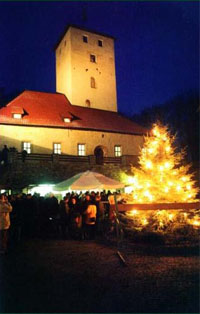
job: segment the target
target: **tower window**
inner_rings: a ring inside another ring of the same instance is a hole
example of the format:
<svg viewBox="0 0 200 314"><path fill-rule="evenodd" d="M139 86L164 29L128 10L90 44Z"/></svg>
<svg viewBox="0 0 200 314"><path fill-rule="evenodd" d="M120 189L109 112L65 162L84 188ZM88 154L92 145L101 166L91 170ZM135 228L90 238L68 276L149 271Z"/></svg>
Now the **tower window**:
<svg viewBox="0 0 200 314"><path fill-rule="evenodd" d="M53 153L56 154L61 154L61 144L59 143L54 143L53 146Z"/></svg>
<svg viewBox="0 0 200 314"><path fill-rule="evenodd" d="M92 54L90 56L90 62L95 63L96 63L96 56Z"/></svg>
<svg viewBox="0 0 200 314"><path fill-rule="evenodd" d="M86 107L89 107L90 109L91 104L90 100L86 99L88 100L85 101Z"/></svg>
<svg viewBox="0 0 200 314"><path fill-rule="evenodd" d="M23 150L27 151L28 154L32 153L31 152L31 143L29 142L23 142L22 145L22 152Z"/></svg>
<svg viewBox="0 0 200 314"><path fill-rule="evenodd" d="M85 35L84 34L82 38L84 43L88 43L88 37Z"/></svg>
<svg viewBox="0 0 200 314"><path fill-rule="evenodd" d="M99 47L103 47L103 41L102 40L98 40L98 45Z"/></svg>
<svg viewBox="0 0 200 314"><path fill-rule="evenodd" d="M85 156L85 144L78 144L78 155L81 156Z"/></svg>
<svg viewBox="0 0 200 314"><path fill-rule="evenodd" d="M94 77L92 77L90 78L91 88L96 88L95 80Z"/></svg>
<svg viewBox="0 0 200 314"><path fill-rule="evenodd" d="M115 145L114 149L114 153L115 157L120 157L122 154L122 150L120 145Z"/></svg>

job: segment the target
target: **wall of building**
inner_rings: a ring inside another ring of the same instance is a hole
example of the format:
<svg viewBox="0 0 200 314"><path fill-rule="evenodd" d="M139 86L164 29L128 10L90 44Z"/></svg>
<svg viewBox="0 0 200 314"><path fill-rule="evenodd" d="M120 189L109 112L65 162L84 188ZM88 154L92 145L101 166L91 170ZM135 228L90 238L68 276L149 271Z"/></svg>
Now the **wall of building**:
<svg viewBox="0 0 200 314"><path fill-rule="evenodd" d="M72 89L71 84L72 86L71 73L71 33L67 32L63 38L60 44L56 50L56 91L65 94L70 101L72 97Z"/></svg>
<svg viewBox="0 0 200 314"><path fill-rule="evenodd" d="M88 106L86 100L90 101L90 107L117 112L116 76L115 70L114 40L110 38L74 28L70 28L60 43L56 51L56 72L57 92L64 93L73 105L84 106ZM90 55L92 54L96 56L96 63L90 62ZM95 78L95 88L91 88L91 77ZM82 38L84 35L88 37L88 43L84 43ZM98 46L98 40L102 40L103 46L101 47Z"/></svg>
<svg viewBox="0 0 200 314"><path fill-rule="evenodd" d="M53 151L53 143L61 143L62 153L73 155L77 155L77 144L86 144L86 155L93 155L94 151L97 146L103 146L105 149L106 156L110 157L114 157L114 145L121 145L122 149L122 155L138 155L139 149L143 144L143 138L142 136L113 133L94 131L63 129L54 128L34 127L21 126L1 125L0 128L0 151L5 144L9 147L16 147L19 152L22 148L22 142L31 142L32 146L32 153L47 153L51 154Z"/></svg>

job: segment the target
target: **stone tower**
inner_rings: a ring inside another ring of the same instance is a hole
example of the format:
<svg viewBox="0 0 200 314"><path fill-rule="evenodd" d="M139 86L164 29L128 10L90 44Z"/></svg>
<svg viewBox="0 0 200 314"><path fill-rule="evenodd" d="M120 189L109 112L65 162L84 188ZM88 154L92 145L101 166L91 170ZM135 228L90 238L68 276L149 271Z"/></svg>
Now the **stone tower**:
<svg viewBox="0 0 200 314"><path fill-rule="evenodd" d="M73 106L74 105L93 108L117 112L116 78L115 71L114 39L113 37L90 31L70 25L67 29L56 47L56 91L65 94Z"/></svg>

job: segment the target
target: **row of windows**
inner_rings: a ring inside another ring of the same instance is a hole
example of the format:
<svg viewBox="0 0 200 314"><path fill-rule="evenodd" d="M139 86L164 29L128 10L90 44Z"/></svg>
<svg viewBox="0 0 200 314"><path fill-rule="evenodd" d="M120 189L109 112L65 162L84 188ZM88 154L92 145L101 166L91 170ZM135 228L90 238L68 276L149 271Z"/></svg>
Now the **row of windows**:
<svg viewBox="0 0 200 314"><path fill-rule="evenodd" d="M84 35L83 34L82 39L84 43L88 43L88 36ZM99 47L103 47L103 41L101 40L97 40L97 44Z"/></svg>
<svg viewBox="0 0 200 314"><path fill-rule="evenodd" d="M78 144L77 147L77 152L78 156L85 156L86 154L86 144ZM115 157L120 157L122 154L122 147L119 145L115 145L114 149L114 153ZM53 146L53 153L56 154L61 154L61 143L54 143ZM22 150L26 150L29 155L31 152L31 143L29 142L23 142L22 146Z"/></svg>

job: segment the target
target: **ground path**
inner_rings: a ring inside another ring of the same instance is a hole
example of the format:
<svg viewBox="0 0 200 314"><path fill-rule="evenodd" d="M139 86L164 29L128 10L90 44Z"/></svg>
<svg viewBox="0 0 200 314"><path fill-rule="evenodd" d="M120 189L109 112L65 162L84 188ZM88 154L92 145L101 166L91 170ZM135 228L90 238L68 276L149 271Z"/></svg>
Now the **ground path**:
<svg viewBox="0 0 200 314"><path fill-rule="evenodd" d="M1 256L0 273L0 312L31 313L65 313L69 312L82 313L114 313L118 312L141 313L190 313L199 312L199 273L198 252L189 248L173 248L140 246L136 245L131 247L122 248L121 251L127 262L128 266L124 267L116 253L117 248L99 241L85 241L29 239L21 242L18 246L6 256Z"/></svg>

